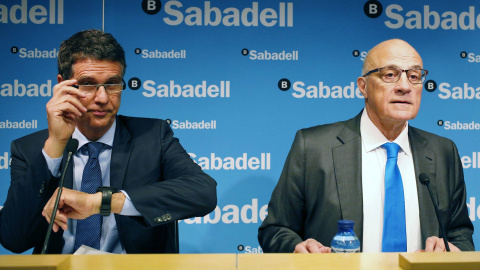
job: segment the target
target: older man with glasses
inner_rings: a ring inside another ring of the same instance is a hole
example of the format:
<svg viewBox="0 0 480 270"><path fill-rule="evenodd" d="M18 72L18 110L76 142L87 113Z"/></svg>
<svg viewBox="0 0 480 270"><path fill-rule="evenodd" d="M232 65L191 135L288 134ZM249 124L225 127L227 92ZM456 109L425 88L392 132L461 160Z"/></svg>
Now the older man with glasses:
<svg viewBox="0 0 480 270"><path fill-rule="evenodd" d="M14 252L23 252L33 247L36 253L72 253L84 245L110 253L179 253L176 220L206 215L216 207L216 182L194 162L180 144L166 121L118 115L122 93L125 88L124 76L126 67L125 52L112 35L98 30L86 30L75 34L61 44L58 56L58 84L54 87L53 96L47 104L48 129L31 134L12 142L11 183L5 204L0 213L0 243L6 248ZM73 166L65 167L71 137L79 141L78 146L73 145ZM60 175L65 172L65 188L59 193ZM55 219L52 218L57 194L61 194ZM54 232L47 249L46 233L50 235L49 222Z"/></svg>
<svg viewBox="0 0 480 270"><path fill-rule="evenodd" d="M463 251L474 250L472 237L473 227L468 215L462 165L455 144L450 140L409 126L408 121L415 118L419 110L423 84L428 73L423 67L422 58L407 42L397 39L382 42L369 51L366 57L361 76L357 80L358 87L365 98L365 109L355 117L346 121L298 130L282 173L269 203L268 215L259 229L258 238L264 252L300 252L304 253L331 252L329 245L337 231L337 220L347 219L355 221L355 232L361 242L362 252L393 252L446 251L448 246L451 251ZM420 183L419 176L423 173L431 178L430 186L434 192L446 236L442 234L428 189Z"/></svg>

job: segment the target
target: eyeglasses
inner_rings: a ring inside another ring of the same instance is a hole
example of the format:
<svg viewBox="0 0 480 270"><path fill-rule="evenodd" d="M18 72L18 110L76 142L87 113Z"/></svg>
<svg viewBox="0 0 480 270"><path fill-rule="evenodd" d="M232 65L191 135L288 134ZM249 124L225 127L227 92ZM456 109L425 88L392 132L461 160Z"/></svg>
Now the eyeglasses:
<svg viewBox="0 0 480 270"><path fill-rule="evenodd" d="M383 67L379 68L369 71L362 76L365 77L373 73L378 72L380 73L380 77L384 82L389 83L394 83L398 82L403 72L405 72L409 81L413 84L422 84L426 79L427 73L428 75L428 70L416 68L405 70L400 69L395 67Z"/></svg>
<svg viewBox="0 0 480 270"><path fill-rule="evenodd" d="M80 90L86 94L92 94L96 92L99 88L101 86L103 86L108 94L115 95L113 94L118 94L123 91L126 87L126 84L124 80L122 80L122 84L93 84L75 85L71 85L74 87Z"/></svg>

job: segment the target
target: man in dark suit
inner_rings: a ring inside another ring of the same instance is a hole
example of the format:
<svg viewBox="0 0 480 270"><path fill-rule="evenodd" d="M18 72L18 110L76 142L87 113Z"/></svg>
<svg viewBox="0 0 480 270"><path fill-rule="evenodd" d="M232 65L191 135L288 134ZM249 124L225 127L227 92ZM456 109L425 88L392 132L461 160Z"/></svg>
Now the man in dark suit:
<svg viewBox="0 0 480 270"><path fill-rule="evenodd" d="M419 182L419 173L426 173L432 179L430 184L439 207L440 217L446 228L450 251L474 250L472 238L473 227L468 215L462 165L455 144L447 139L409 126L407 121L416 117L420 105L422 85L428 72L424 70L421 56L405 41L395 39L380 43L369 52L365 60L361 76L357 80L357 84L365 99L365 108L358 116L346 121L299 130L297 133L278 183L270 199L268 215L259 228L258 238L264 252L300 252L304 253L331 252L330 244L337 231L337 221L344 219L353 220L355 225L354 231L359 238L364 252L392 251L385 248L389 238L384 234L393 233L397 236L403 234L399 251L442 251L446 250L443 239L439 238L440 232L433 205L426 187ZM385 188L387 179L387 154L385 145L393 142L399 148L397 166L401 175L400 184L404 196L388 196ZM404 214L393 216L384 207L392 197L401 197L402 203L393 203L401 208ZM402 224L399 230L388 229L388 220L396 225Z"/></svg>
<svg viewBox="0 0 480 270"><path fill-rule="evenodd" d="M216 182L204 172L190 157L182 147L165 121L117 115L125 83L123 79L126 66L124 50L111 35L98 30L87 30L77 33L61 44L58 57L59 73L52 97L47 106L48 129L37 132L12 142L11 182L6 201L0 215L0 243L6 248L14 252L23 252L34 247L34 253L39 253L42 248L49 222L53 222L53 234L47 253L73 253L80 245L87 245L107 252L118 253L178 253L176 220L206 215L216 207ZM65 166L65 148L71 136L79 141L78 150L73 157L73 165L68 166L63 190L55 220L51 220L61 172Z"/></svg>

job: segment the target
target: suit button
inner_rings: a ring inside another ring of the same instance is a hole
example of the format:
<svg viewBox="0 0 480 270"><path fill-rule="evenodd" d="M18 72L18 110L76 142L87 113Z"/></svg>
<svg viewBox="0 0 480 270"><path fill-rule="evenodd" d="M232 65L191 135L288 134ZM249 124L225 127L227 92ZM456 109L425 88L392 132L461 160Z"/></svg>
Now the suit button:
<svg viewBox="0 0 480 270"><path fill-rule="evenodd" d="M168 221L172 219L172 216L170 214L166 214L165 217L166 220Z"/></svg>
<svg viewBox="0 0 480 270"><path fill-rule="evenodd" d="M158 217L153 220L157 223L162 223L163 221L162 217Z"/></svg>
<svg viewBox="0 0 480 270"><path fill-rule="evenodd" d="M40 194L43 194L45 192L46 184L44 181L41 186L41 189L39 191Z"/></svg>

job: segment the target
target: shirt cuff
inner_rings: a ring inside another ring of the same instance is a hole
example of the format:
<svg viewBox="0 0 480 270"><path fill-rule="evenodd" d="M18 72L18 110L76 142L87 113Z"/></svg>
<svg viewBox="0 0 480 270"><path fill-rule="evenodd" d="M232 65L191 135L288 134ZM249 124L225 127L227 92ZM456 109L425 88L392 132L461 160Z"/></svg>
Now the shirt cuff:
<svg viewBox="0 0 480 270"><path fill-rule="evenodd" d="M49 157L47 153L42 148L42 152L44 156L47 163L48 168L53 177L55 177L57 178L61 176L60 169L60 168L62 157L56 158L53 159Z"/></svg>
<svg viewBox="0 0 480 270"><path fill-rule="evenodd" d="M120 215L131 216L141 216L141 215L136 209L128 195L124 190L120 190L126 197L122 210L120 213Z"/></svg>

